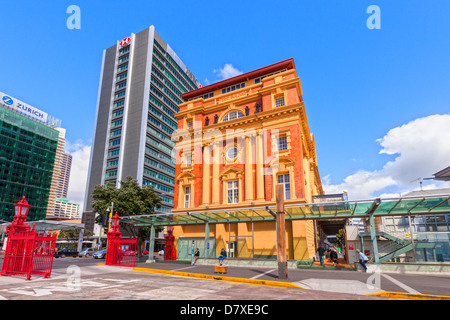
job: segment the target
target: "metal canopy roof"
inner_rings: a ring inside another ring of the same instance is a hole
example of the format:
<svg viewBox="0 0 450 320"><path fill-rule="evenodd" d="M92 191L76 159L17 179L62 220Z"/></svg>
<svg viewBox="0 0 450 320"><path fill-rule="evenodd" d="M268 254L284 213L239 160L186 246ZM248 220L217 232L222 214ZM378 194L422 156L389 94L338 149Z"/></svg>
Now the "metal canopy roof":
<svg viewBox="0 0 450 320"><path fill-rule="evenodd" d="M58 221L44 220L41 220L37 221L30 221L26 222L30 227L31 228L35 225L35 231L40 232L50 231L65 230L85 229L85 224L81 223L71 223ZM5 223L0 225L0 232L6 232L6 227L11 223Z"/></svg>
<svg viewBox="0 0 450 320"><path fill-rule="evenodd" d="M450 214L450 194L441 195L414 197L393 198L387 199L377 199L357 201L345 201L299 204L285 205L285 220L298 220L348 218L352 218L369 217L372 213L374 216L413 215L446 214ZM251 222L275 221L276 206L269 206L267 207L251 207L233 208L221 210L210 210L176 213L145 215L121 217L123 222L132 223L138 226L164 226L187 225L196 225L208 223L228 223Z"/></svg>

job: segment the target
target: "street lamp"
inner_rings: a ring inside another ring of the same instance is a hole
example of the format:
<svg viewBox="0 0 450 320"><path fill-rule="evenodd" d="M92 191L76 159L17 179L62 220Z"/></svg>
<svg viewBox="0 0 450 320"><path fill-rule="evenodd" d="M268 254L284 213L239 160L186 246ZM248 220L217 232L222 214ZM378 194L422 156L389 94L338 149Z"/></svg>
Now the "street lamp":
<svg viewBox="0 0 450 320"><path fill-rule="evenodd" d="M28 211L31 206L28 203L25 199L25 195L18 203L14 204L15 211L15 215L12 222L11 223L7 228L7 232L11 232L28 233L30 228L26 223Z"/></svg>
<svg viewBox="0 0 450 320"><path fill-rule="evenodd" d="M26 200L24 195L23 198L16 204L14 204L15 210L15 214L17 217L21 217L26 218L23 220L26 220L28 211L31 205L30 206Z"/></svg>
<svg viewBox="0 0 450 320"><path fill-rule="evenodd" d="M119 230L119 226L121 218L120 217L117 212L116 212L114 216L111 219L111 230L110 230L107 235L109 240L110 237L115 238L120 238L121 236L121 234Z"/></svg>

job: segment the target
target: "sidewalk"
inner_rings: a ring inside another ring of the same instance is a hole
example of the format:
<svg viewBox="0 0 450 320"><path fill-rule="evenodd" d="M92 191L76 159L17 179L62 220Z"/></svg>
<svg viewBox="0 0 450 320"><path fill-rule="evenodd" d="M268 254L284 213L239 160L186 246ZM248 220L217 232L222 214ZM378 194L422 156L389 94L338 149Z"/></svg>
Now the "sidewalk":
<svg viewBox="0 0 450 320"><path fill-rule="evenodd" d="M391 282L382 277L382 289L372 285L371 279L374 273L356 272L353 266L349 269L342 267L336 267L330 264L323 267L314 265L307 269L288 268L288 279L282 279L278 278L278 265L268 266L244 265L242 260L239 266L236 261L226 259L223 266L228 266L228 272L224 274L214 273L214 266L218 264L215 258L203 262L201 258L193 267L189 261L163 262L148 263L142 262L137 263L133 271L192 278L215 281L231 282L303 290L311 290L331 292L341 294L369 295L394 299L441 299L450 300L450 291L444 288L437 290L429 287L429 281L436 283L435 287L443 285L447 286L440 277L431 278L423 281L421 285L417 286L419 294L413 294L407 290L408 286L401 286L400 282ZM403 276L402 281L411 281L407 283L416 287L417 278ZM444 281L450 284L450 279Z"/></svg>
<svg viewBox="0 0 450 320"><path fill-rule="evenodd" d="M325 259L324 262L324 267L329 267L331 268L336 267L337 270L344 268L350 270L357 270L354 265L350 265L345 263L344 259L340 258L339 258L337 264L333 264L333 262L329 259ZM315 263L314 261L314 266L319 267L321 267L320 261L316 261Z"/></svg>

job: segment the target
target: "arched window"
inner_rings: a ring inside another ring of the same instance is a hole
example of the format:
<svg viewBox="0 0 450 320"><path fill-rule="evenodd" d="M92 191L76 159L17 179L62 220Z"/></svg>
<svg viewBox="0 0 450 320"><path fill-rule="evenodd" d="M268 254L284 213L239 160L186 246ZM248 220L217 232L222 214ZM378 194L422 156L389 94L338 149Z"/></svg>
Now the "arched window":
<svg viewBox="0 0 450 320"><path fill-rule="evenodd" d="M244 117L244 113L240 111L236 110L234 110L230 112L223 117L222 122L223 122L235 119L242 117Z"/></svg>

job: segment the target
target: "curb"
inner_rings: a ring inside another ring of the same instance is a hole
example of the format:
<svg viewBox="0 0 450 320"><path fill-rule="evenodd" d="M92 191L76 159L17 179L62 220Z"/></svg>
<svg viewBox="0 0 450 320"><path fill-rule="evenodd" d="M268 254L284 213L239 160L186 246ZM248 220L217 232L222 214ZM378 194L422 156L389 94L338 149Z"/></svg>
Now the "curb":
<svg viewBox="0 0 450 320"><path fill-rule="evenodd" d="M290 282L286 282L266 280L250 279L233 277L213 275L202 274L185 272L154 269L135 267L134 266L133 271L152 273L168 275L195 278L210 280L221 281L246 284L268 286L285 288L289 288L306 289Z"/></svg>
<svg viewBox="0 0 450 320"><path fill-rule="evenodd" d="M450 300L450 296L435 295L423 294L416 294L397 292L384 291L382 292L375 293L369 294L366 295L370 296L374 296L385 297L395 299L417 300Z"/></svg>

